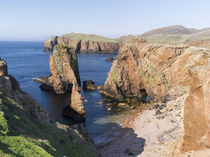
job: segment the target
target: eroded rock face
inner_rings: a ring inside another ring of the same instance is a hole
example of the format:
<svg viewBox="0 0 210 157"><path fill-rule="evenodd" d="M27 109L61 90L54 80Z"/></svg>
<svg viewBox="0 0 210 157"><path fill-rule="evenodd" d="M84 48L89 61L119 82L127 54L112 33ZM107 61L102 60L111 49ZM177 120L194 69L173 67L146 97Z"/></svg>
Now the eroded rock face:
<svg viewBox="0 0 210 157"><path fill-rule="evenodd" d="M191 75L189 72L189 68L193 68L197 66L206 65L208 64L208 58L209 50L200 48L185 46L177 46L158 44L149 44L143 43L140 41L136 40L127 43L122 47L119 53L117 61L114 61L111 69L109 73L108 72L108 77L104 85L104 90L111 95L118 98L127 97L134 97L132 96L140 97L142 96L142 92L146 91L152 101L162 101L166 99L171 96L178 95L184 92L184 91L188 91L188 87L191 81Z"/></svg>
<svg viewBox="0 0 210 157"><path fill-rule="evenodd" d="M52 75L46 78L40 78L38 81L43 83L40 87L45 90L49 90L54 92L58 94L62 94L64 93L72 90L72 87L74 83L78 85L76 86L80 86L81 82L80 83L80 78L79 74L78 65L77 55L74 49L66 46L60 45L56 45L51 55L50 56L49 62L51 74Z"/></svg>
<svg viewBox="0 0 210 157"><path fill-rule="evenodd" d="M6 62L2 60L0 60L0 92L16 101L18 104L22 105L25 109L31 113L31 115L40 120L46 122L53 122L52 118L49 116L48 112L43 109L32 97L23 91L21 89L17 80L12 76L7 73L7 71L8 71Z"/></svg>
<svg viewBox="0 0 210 157"><path fill-rule="evenodd" d="M43 43L43 47L44 51L53 51L54 46L58 43L57 42L58 36L55 36L51 38Z"/></svg>
<svg viewBox="0 0 210 157"><path fill-rule="evenodd" d="M54 46L57 44L66 45L66 46L74 48L77 51L75 52L86 53L118 53L120 45L121 44L117 42L99 41L101 40L97 41L87 40L77 39L73 39L63 36L59 37L53 37L47 41L43 43L44 50L48 51L52 51Z"/></svg>
<svg viewBox="0 0 210 157"><path fill-rule="evenodd" d="M189 95L185 102L184 115L184 134L182 146L181 150L183 153L192 150L199 150L207 148L210 148L210 94L210 66L201 66L190 70L190 75L191 73L192 78L190 86L190 90Z"/></svg>

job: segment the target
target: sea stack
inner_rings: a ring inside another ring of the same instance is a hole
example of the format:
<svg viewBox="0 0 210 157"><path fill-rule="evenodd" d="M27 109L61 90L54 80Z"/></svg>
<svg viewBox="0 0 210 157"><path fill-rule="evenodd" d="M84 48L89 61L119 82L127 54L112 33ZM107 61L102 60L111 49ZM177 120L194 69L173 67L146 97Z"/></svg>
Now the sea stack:
<svg viewBox="0 0 210 157"><path fill-rule="evenodd" d="M77 55L74 49L67 46L61 45L56 45L53 50L52 54L50 56L49 62L51 74L49 77L43 77L37 80L38 81L42 83L41 88L41 89L45 90L49 90L57 94L63 94L67 92L71 92L73 84L76 84L79 88L81 83L79 74L78 65Z"/></svg>

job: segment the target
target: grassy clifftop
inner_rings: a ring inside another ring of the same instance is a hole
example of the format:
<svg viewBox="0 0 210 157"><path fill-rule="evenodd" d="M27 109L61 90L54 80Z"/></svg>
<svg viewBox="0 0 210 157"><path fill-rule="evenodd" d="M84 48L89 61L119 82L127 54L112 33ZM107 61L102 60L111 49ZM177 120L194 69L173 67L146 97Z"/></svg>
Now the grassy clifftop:
<svg viewBox="0 0 210 157"><path fill-rule="evenodd" d="M96 41L107 42L111 42L118 43L119 41L114 39L108 38L102 36L90 34L86 34L74 33L71 33L63 35L60 37L64 37L69 38L74 40L78 40L89 41L87 40Z"/></svg>
<svg viewBox="0 0 210 157"><path fill-rule="evenodd" d="M93 146L88 144L77 132L70 128L66 126L62 125L49 124L43 123L31 116L30 112L24 110L22 106L18 104L13 100L0 93L0 156L9 157L25 156L26 157L51 157L49 156L62 157L64 156L69 157L83 157L81 156L90 157L95 157L100 156L96 149Z"/></svg>

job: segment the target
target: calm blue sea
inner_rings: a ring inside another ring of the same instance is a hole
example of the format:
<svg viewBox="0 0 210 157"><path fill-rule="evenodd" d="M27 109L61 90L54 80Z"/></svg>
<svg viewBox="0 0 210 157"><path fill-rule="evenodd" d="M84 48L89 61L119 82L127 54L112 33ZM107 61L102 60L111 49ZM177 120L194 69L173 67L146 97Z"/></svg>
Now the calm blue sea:
<svg viewBox="0 0 210 157"><path fill-rule="evenodd" d="M22 89L28 93L37 101L53 116L55 120L65 124L69 121L61 116L61 111L64 106L69 104L70 95L68 94L60 96L51 94L47 92L40 90L39 85L41 85L37 82L32 81L33 78L37 78L43 76L47 76L50 74L49 65L48 61L49 59L50 52L44 52L42 49L42 42L7 42L0 41L0 57L7 62L9 69L9 73L13 75L19 82ZM109 128L109 125L105 125L106 123L106 119L110 119L110 115L114 113L108 112L106 108L106 104L100 105L98 103L99 101L103 101L102 96L96 91L88 92L82 91L82 95L89 101L84 103L86 112L86 127L91 135L94 137L101 133L105 130ZM78 54L79 70L80 74L81 82L85 80L90 79L94 81L98 85L103 85L106 79L108 71L110 70L112 63L105 61L106 58L111 57L117 56L113 54Z"/></svg>

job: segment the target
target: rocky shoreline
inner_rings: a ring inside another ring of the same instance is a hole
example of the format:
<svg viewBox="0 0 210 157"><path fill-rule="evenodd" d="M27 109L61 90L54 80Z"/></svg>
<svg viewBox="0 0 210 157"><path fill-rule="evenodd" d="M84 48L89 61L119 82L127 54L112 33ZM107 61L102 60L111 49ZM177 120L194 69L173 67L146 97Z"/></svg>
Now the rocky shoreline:
<svg viewBox="0 0 210 157"><path fill-rule="evenodd" d="M210 76L209 62L210 50L205 48L192 47L185 45L151 44L143 43L137 39L135 39L122 46L116 61L115 60L109 73L102 92L111 97L120 99L128 97L142 97L145 92L149 95L151 102L157 102L153 104L156 110L149 111L145 111L138 117L134 120L133 129L136 135L146 140L146 144L141 147L143 150L136 150L135 146L129 149L125 148L124 152L118 149L123 147L122 143L126 143L125 146L132 145L132 141L127 143L125 142L130 140L123 137L105 147L107 148L101 150L104 156L113 156L117 154L120 156L125 156L133 153L133 154L141 156L179 156L194 151L200 151L200 153L208 151L209 145L209 117L207 113L209 110L209 84L208 84ZM172 146L171 142L175 148L170 148L167 146ZM159 147L162 143L167 145ZM137 144L142 145L141 141Z"/></svg>
<svg viewBox="0 0 210 157"><path fill-rule="evenodd" d="M101 156L93 144L92 140L85 129L83 124L76 124L70 127L59 123L54 121L47 111L40 106L31 96L26 93L22 91L17 80L13 76L9 75L6 62L0 59L0 118L1 122L0 126L1 142L1 155L5 156L9 154L14 154L18 153L18 156L23 155L28 156L32 155L35 156L63 156L67 155L78 156L83 156L88 154L88 156ZM7 151L11 146L16 148L9 151ZM6 149L3 145L7 145ZM64 151L63 147L67 148Z"/></svg>

